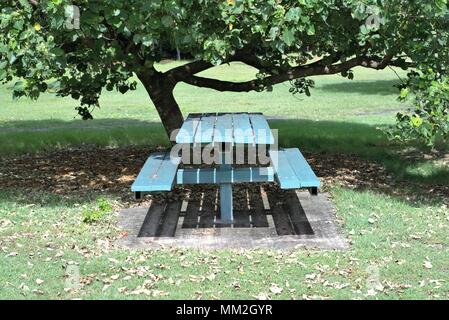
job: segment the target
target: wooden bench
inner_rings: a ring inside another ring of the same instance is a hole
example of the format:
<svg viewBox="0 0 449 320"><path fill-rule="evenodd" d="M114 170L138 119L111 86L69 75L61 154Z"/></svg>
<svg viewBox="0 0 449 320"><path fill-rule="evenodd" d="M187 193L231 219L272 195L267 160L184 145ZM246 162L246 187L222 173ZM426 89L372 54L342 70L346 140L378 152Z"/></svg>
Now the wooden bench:
<svg viewBox="0 0 449 320"><path fill-rule="evenodd" d="M276 178L282 190L283 189L293 189L308 188L313 195L316 195L320 186L320 182L307 162L301 153L298 148L289 148L291 149L273 150L269 151Z"/></svg>
<svg viewBox="0 0 449 320"><path fill-rule="evenodd" d="M131 191L135 193L136 199L141 199L143 193L159 191L171 191L175 182L176 173L181 159L180 157L170 157L170 152L159 152L155 153L152 153L146 161L142 169L131 187Z"/></svg>

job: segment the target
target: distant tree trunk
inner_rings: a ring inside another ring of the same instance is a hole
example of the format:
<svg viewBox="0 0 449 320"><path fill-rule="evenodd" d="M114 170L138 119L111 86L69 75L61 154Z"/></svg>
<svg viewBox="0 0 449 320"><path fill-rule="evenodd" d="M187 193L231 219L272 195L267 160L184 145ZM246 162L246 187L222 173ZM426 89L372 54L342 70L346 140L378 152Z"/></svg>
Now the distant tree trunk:
<svg viewBox="0 0 449 320"><path fill-rule="evenodd" d="M178 47L176 47L177 56L177 60L180 61L181 59L181 53Z"/></svg>
<svg viewBox="0 0 449 320"><path fill-rule="evenodd" d="M149 95L159 115L168 137L171 138L172 132L180 128L184 120L179 107L174 97L173 92L176 83L166 76L157 72L152 75L146 74L138 74L138 77L141 81Z"/></svg>

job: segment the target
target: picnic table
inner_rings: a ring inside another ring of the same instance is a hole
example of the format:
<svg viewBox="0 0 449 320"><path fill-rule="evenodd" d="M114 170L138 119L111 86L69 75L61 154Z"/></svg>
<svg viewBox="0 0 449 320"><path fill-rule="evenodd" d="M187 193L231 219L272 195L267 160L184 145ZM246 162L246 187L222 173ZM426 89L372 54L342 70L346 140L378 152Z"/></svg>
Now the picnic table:
<svg viewBox="0 0 449 320"><path fill-rule="evenodd" d="M131 191L135 193L136 199L140 199L144 193L171 191L175 185L208 184L219 184L220 194L220 222L228 224L233 222L233 198L232 185L238 183L248 183L277 182L281 189L296 189L307 188L313 195L317 194L320 182L298 148L277 149L275 138L265 117L260 113L194 113L189 114L176 136L175 140L177 149L186 150L182 147L188 147L194 154L202 151L206 145L213 146L218 160L214 165L206 166L200 161L200 165L180 168L186 160L176 152L158 152L150 154L138 176L131 187ZM257 148L264 148L269 159L269 164L265 166L233 166L233 149L240 147L247 147L248 152L257 152Z"/></svg>

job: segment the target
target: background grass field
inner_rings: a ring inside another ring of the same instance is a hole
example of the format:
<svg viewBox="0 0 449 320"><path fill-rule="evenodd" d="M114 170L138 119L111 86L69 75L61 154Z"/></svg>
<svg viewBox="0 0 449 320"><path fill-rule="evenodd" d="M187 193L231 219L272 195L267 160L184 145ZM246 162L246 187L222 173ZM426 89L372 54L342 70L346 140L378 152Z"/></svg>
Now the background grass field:
<svg viewBox="0 0 449 320"><path fill-rule="evenodd" d="M191 112L242 111L262 112L271 119L270 126L279 130L280 144L331 157L349 155L381 164L392 178L391 190L349 188L336 182L325 185L338 209L338 217L352 248L343 252L326 252L306 249L282 253L268 250L244 251L216 251L204 252L174 249L133 251L113 246L113 239L122 232L116 226L116 213L108 212L95 224L83 223L83 209L95 208L98 195L76 196L59 196L42 190L26 191L20 186L0 191L0 298L202 298L254 298L258 297L308 299L348 298L353 299L380 298L449 299L449 215L447 198L433 195L432 189L447 187L449 179L447 149L442 145L437 153L417 144L406 145L389 142L379 129L393 123L395 113L407 107L396 100L397 90L393 86L400 81L393 70L380 71L356 69L353 82L335 75L318 77L311 98L288 94L289 84L276 85L272 93L222 93L181 84L176 87L175 95L184 114ZM0 158L22 157L26 152L51 156L52 150L85 147L91 148L142 145L150 147L167 146L168 142L153 106L141 85L135 91L124 95L108 91L101 98L101 108L95 111L93 121L83 121L75 117L75 101L46 94L37 101L26 100L12 101L8 86L0 86ZM256 70L238 63L234 63L209 70L203 74L213 77L238 81L251 78ZM78 291L66 290L65 269L71 265L79 266L82 286ZM368 284L372 265L376 268L381 286L372 291ZM101 195L116 208L127 205L117 195ZM7 168L0 165L0 179L7 179ZM167 69L176 63L160 64L159 69Z"/></svg>

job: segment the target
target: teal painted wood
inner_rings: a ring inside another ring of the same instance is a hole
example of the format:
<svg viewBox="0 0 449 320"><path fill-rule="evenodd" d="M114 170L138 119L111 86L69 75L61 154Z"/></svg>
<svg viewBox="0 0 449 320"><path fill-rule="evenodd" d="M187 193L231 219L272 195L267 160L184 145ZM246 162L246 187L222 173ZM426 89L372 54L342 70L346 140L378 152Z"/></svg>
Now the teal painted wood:
<svg viewBox="0 0 449 320"><path fill-rule="evenodd" d="M213 168L190 168L188 169L179 169L177 173L177 184L213 184L217 183L216 172L217 170Z"/></svg>
<svg viewBox="0 0 449 320"><path fill-rule="evenodd" d="M291 189L300 188L301 184L296 175L287 158L285 154L282 150L270 150L269 152L273 167L275 171L276 177L280 185L281 189Z"/></svg>
<svg viewBox="0 0 449 320"><path fill-rule="evenodd" d="M220 113L222 114L217 114L215 126L215 130L213 138L213 142L216 143L232 143L234 142L233 131L233 119L232 114L226 113Z"/></svg>
<svg viewBox="0 0 449 320"><path fill-rule="evenodd" d="M220 219L222 223L231 223L233 220L233 204L232 183L223 183L223 180L233 180L234 173L231 165L226 163L226 152L220 152L221 162L222 163L217 170L217 175L219 176L220 184Z"/></svg>
<svg viewBox="0 0 449 320"><path fill-rule="evenodd" d="M232 116L233 120L234 136L234 142L240 144L254 144L255 142L254 132L250 120L248 113L233 113Z"/></svg>
<svg viewBox="0 0 449 320"><path fill-rule="evenodd" d="M164 191L169 191L172 189L176 175L177 169L181 160L180 157L176 157L170 158L170 152L163 153L162 151L158 153L153 153L149 156L138 176L131 187L131 192L141 192Z"/></svg>
<svg viewBox="0 0 449 320"><path fill-rule="evenodd" d="M232 188L232 184L220 184L220 217L221 223L232 223L233 221L233 201Z"/></svg>
<svg viewBox="0 0 449 320"><path fill-rule="evenodd" d="M216 113L210 113L208 114L204 114L202 115L201 120L197 128L196 135L195 133L194 139L194 143L203 143L205 144L213 142L214 130L216 119Z"/></svg>
<svg viewBox="0 0 449 320"><path fill-rule="evenodd" d="M271 150L269 151L276 177L280 185L281 189L288 189L311 188L315 187L319 189L320 183L310 166L297 148L278 150Z"/></svg>
<svg viewBox="0 0 449 320"><path fill-rule="evenodd" d="M208 168L178 169L176 180L177 184L208 184L231 183L269 182L274 182L274 169L271 167L256 167L252 168L232 168L225 170L221 170L214 168Z"/></svg>
<svg viewBox="0 0 449 320"><path fill-rule="evenodd" d="M320 188L320 181L316 176L312 169L302 154L297 148L291 148L289 149L284 149L283 151L290 164L299 180L301 184L301 187L306 188L311 187L315 187Z"/></svg>
<svg viewBox="0 0 449 320"><path fill-rule="evenodd" d="M258 144L274 144L274 137L266 119L262 114L255 113L251 113L250 115L249 113L250 120L254 133L255 139L255 143Z"/></svg>
<svg viewBox="0 0 449 320"><path fill-rule="evenodd" d="M176 137L176 143L188 143L190 144L194 142L194 139L196 131L201 119L201 114L196 114L192 113L188 115L188 116L185 120L181 128Z"/></svg>
<svg viewBox="0 0 449 320"><path fill-rule="evenodd" d="M175 139L176 143L187 143L191 144L195 143L204 144L215 142L216 143L260 144L274 144L274 137L264 116L260 113L205 113L203 114L189 114L182 126Z"/></svg>

